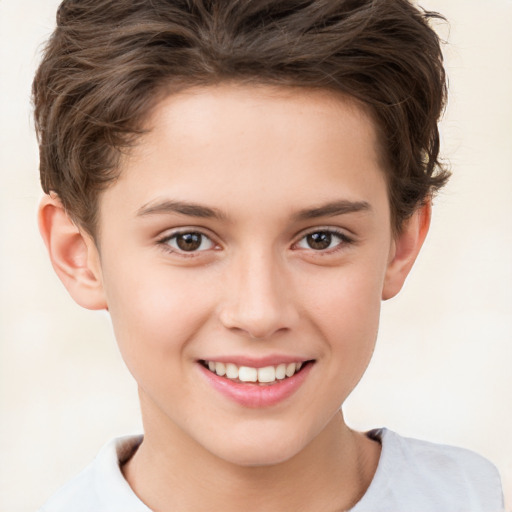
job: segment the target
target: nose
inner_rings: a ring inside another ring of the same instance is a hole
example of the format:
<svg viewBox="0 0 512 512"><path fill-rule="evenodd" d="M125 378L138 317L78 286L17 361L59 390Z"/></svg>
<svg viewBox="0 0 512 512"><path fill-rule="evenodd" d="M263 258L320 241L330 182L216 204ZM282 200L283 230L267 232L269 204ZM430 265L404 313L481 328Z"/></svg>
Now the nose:
<svg viewBox="0 0 512 512"><path fill-rule="evenodd" d="M233 265L225 279L225 299L222 303L219 316L223 325L230 330L239 332L253 339L267 339L277 333L291 330L296 324L299 318L299 313L295 304L292 283L287 271L269 254L253 254L242 256Z"/></svg>

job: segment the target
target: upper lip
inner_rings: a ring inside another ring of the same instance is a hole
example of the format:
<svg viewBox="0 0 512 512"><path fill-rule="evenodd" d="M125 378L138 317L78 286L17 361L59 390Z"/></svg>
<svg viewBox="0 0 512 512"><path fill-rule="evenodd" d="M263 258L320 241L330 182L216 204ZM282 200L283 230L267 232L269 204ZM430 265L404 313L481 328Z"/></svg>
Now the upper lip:
<svg viewBox="0 0 512 512"><path fill-rule="evenodd" d="M309 358L305 358L300 356L286 355L271 355L263 357L255 357L240 355L234 355L232 356L214 356L201 359L200 361L209 361L227 363L231 363L240 366L245 366L255 368L261 368L269 366L276 366L280 364L299 363L304 363L313 359Z"/></svg>

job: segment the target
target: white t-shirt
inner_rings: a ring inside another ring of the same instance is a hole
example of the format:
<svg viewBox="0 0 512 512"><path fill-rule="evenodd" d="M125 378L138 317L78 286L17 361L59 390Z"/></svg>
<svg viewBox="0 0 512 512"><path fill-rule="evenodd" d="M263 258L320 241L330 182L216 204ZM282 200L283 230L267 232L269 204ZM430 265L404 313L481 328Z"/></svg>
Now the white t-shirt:
<svg viewBox="0 0 512 512"><path fill-rule="evenodd" d="M365 495L349 512L502 512L504 508L500 477L495 467L484 458L468 450L406 438L386 429L378 429L368 433L369 437L379 440L383 446L376 473ZM142 440L141 436L114 439L102 449L94 461L47 502L38 512L152 512L149 508L137 497L123 477L120 466L132 456Z"/></svg>

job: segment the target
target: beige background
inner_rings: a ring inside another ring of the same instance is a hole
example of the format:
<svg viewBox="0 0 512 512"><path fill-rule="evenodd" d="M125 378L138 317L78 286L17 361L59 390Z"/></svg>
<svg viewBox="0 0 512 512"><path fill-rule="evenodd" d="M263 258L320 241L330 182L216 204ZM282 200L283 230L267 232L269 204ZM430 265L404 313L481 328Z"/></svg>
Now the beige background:
<svg viewBox="0 0 512 512"><path fill-rule="evenodd" d="M384 305L381 333L375 357L365 378L344 407L350 424L362 430L384 425L410 436L469 447L490 458L501 471L509 508L512 504L512 40L512 0L428 0L421 4L446 14L452 27L440 26L441 33L450 40L446 52L452 98L442 128L445 155L451 160L455 178L436 202L433 225L424 251L401 297ZM82 310L72 302L52 271L36 228L36 207L40 194L37 172L37 150L30 117L29 90L41 42L51 32L57 0L0 0L0 246L1 256L0 279L0 512L27 512L38 507L53 491L81 469L110 437L140 430L135 386L121 362L116 349L107 315Z"/></svg>

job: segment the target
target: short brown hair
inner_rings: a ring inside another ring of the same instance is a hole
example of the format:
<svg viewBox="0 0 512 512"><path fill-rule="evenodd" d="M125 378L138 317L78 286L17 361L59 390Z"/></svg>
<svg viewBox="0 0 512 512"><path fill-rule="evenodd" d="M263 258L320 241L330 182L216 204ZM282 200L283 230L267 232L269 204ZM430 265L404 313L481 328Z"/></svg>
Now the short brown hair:
<svg viewBox="0 0 512 512"><path fill-rule="evenodd" d="M48 43L33 85L36 127L39 139L41 183L44 191L57 193L71 217L92 235L95 231L98 193L118 176L120 154L135 142L149 112L162 93L185 87L235 81L329 89L341 92L362 102L370 111L379 132L383 167L386 171L394 229L398 229L408 216L447 181L449 173L440 163L438 121L445 104L446 84L439 38L428 22L442 16L415 7L407 0L63 0L57 14L57 26Z"/></svg>

